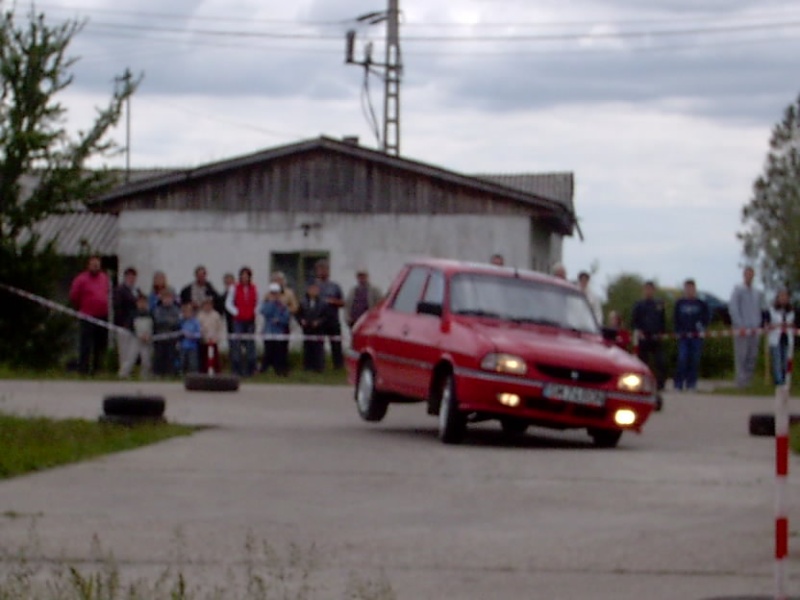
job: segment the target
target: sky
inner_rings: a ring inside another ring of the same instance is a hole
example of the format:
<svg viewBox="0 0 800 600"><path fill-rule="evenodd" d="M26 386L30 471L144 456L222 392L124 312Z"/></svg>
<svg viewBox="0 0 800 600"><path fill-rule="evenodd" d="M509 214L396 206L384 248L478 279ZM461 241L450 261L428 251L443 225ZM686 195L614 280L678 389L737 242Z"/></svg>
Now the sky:
<svg viewBox="0 0 800 600"><path fill-rule="evenodd" d="M583 235L565 239L564 260L570 275L593 269L593 286L602 295L610 280L622 273L634 273L674 287L690 276L701 289L726 298L741 278L741 211L764 164L771 130L798 93L796 57L800 51L800 4L786 0L401 0L400 155L466 174L573 172L576 180L575 205ZM358 16L387 9L388 0L170 0L46 0L35 5L54 24L74 17L87 22L72 44L75 80L62 96L73 128L88 124L126 68L143 79L130 105L130 161L132 168L189 167L323 135L333 137L358 136L364 146L379 147L364 99L364 68L344 64L346 31L356 30L355 58L363 59L371 43L373 62L383 61L385 25L359 23ZM369 97L381 129L384 83L373 75L368 79ZM127 142L124 120L112 135L122 147ZM122 153L107 162L112 166L125 166ZM19 0L15 10L24 14L31 4Z"/></svg>

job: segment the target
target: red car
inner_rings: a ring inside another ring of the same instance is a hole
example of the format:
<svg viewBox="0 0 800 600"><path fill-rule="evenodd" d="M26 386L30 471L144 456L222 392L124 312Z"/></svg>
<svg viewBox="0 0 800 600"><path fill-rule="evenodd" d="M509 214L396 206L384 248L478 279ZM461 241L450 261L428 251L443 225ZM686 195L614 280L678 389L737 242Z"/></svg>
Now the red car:
<svg viewBox="0 0 800 600"><path fill-rule="evenodd" d="M640 431L656 405L655 379L644 363L606 340L583 294L569 282L533 272L494 266L430 259L407 264L392 284L384 301L361 317L353 329L352 348L347 355L348 380L354 385L358 414L366 421L378 422L385 418L390 402L425 402L429 415L438 415L439 437L443 443L458 443L463 439L468 423L496 419L507 434L522 435L531 424L556 429L585 428L597 446L615 447L624 430Z"/></svg>

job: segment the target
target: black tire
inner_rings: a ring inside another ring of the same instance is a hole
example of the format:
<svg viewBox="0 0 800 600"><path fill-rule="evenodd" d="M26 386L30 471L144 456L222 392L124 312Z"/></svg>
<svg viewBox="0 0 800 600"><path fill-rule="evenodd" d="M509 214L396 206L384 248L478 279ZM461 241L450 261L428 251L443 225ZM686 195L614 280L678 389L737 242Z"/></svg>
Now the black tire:
<svg viewBox="0 0 800 600"><path fill-rule="evenodd" d="M509 437L520 437L525 434L529 426L528 422L509 417L508 417L500 419L501 426L504 434Z"/></svg>
<svg viewBox="0 0 800 600"><path fill-rule="evenodd" d="M623 432L622 430L606 429L590 429L588 432L593 439L594 445L599 448L613 448L617 446L621 437Z"/></svg>
<svg viewBox="0 0 800 600"><path fill-rule="evenodd" d="M227 392L238 391L240 383L238 377L231 375L214 375L199 373L191 373L184 376L184 386L187 391L198 391Z"/></svg>
<svg viewBox="0 0 800 600"><path fill-rule="evenodd" d="M463 441L466 431L466 415L459 410L458 404L455 391L455 383L452 375L448 374L443 379L440 390L439 423L438 435L441 442L445 444L458 444Z"/></svg>
<svg viewBox="0 0 800 600"><path fill-rule="evenodd" d="M157 418L162 417L165 411L166 403L164 398L160 396L134 395L109 395L104 398L103 403L103 412L105 416L124 417L134 417Z"/></svg>
<svg viewBox="0 0 800 600"><path fill-rule="evenodd" d="M754 436L771 437L775 435L775 421L774 414L770 413L756 413L750 415L749 422L749 431L750 435ZM789 420L791 426L800 423L800 415L796 414L789 414Z"/></svg>
<svg viewBox="0 0 800 600"><path fill-rule="evenodd" d="M375 370L371 361L367 359L363 361L359 369L355 393L355 398L358 414L364 421L371 422L379 422L384 418L388 410L388 402L385 396L375 390Z"/></svg>

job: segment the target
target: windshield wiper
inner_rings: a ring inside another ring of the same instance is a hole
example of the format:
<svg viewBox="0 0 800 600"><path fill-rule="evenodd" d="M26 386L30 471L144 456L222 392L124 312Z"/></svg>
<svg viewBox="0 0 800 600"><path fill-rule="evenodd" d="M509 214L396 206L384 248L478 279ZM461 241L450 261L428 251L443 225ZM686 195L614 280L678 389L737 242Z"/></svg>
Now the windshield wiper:
<svg viewBox="0 0 800 600"><path fill-rule="evenodd" d="M563 324L559 322L554 320L541 318L523 317L514 317L509 320L515 323L533 324L549 326L560 328L565 328Z"/></svg>
<svg viewBox="0 0 800 600"><path fill-rule="evenodd" d="M487 317L501 319L505 318L504 316L492 311L488 311L483 309L462 309L454 312L458 315L474 316Z"/></svg>

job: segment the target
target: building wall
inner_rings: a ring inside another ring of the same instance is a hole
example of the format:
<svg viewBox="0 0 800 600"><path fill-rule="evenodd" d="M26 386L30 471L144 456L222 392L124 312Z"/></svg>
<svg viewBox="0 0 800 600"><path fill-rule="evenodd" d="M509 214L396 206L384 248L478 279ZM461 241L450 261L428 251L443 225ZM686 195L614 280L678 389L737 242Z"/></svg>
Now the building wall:
<svg viewBox="0 0 800 600"><path fill-rule="evenodd" d="M365 266L370 272L373 283L385 290L401 266L410 259L427 256L486 262L493 252L503 253L508 265L530 268L535 239L537 256L549 251L551 232L531 233L532 219L506 215L371 215L280 213L228 213L197 211L139 210L120 214L118 252L120 267L135 266L139 272L139 283L143 291L149 291L154 270L163 270L171 284L178 290L192 279L195 266L201 263L207 267L210 280L219 290L224 272L237 272L242 265L253 268L256 285L263 290L268 282L271 252L323 251L330 253L332 278L340 283L345 291L354 284L354 271ZM301 226L305 223L320 224L305 234ZM547 266L552 261L548 257L542 259Z"/></svg>

